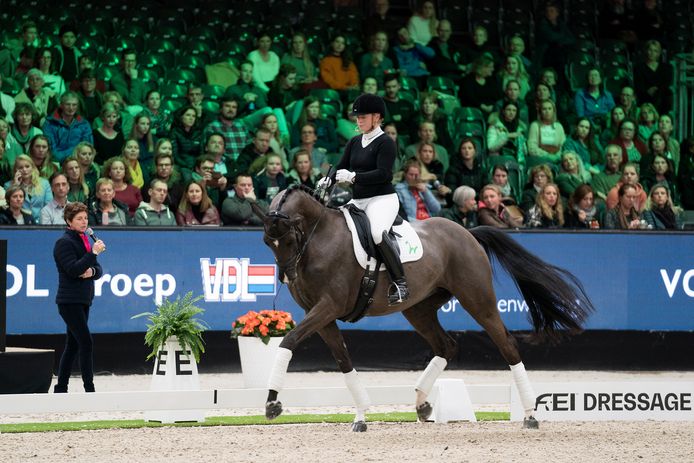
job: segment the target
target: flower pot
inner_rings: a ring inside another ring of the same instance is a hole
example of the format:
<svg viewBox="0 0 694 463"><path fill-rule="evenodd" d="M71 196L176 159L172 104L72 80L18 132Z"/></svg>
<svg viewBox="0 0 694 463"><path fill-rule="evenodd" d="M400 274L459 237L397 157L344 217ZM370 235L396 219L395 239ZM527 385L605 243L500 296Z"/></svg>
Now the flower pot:
<svg viewBox="0 0 694 463"><path fill-rule="evenodd" d="M150 391L183 391L200 390L197 364L192 354L184 353L176 336L168 337L164 346L160 346L155 360L153 373L150 387ZM195 421L200 422L204 421L205 416L203 410L173 410L153 410L145 413L145 421L156 421L164 423L183 422Z"/></svg>
<svg viewBox="0 0 694 463"><path fill-rule="evenodd" d="M275 359L277 351L283 337L271 337L267 345L259 338L251 336L238 336L238 340L244 386L247 388L267 388L269 378Z"/></svg>

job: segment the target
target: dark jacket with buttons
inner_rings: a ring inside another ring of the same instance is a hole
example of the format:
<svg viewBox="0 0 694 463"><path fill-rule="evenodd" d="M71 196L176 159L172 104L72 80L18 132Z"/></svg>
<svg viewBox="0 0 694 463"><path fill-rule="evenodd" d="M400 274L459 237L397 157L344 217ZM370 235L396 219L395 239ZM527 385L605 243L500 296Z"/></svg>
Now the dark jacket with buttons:
<svg viewBox="0 0 694 463"><path fill-rule="evenodd" d="M96 255L91 252L87 252L80 234L73 230L66 230L65 234L56 241L53 253L59 276L59 283L56 298L56 304L91 304L94 296L94 281L102 276L102 269L97 260ZM89 268L94 268L94 275L90 278L79 278Z"/></svg>

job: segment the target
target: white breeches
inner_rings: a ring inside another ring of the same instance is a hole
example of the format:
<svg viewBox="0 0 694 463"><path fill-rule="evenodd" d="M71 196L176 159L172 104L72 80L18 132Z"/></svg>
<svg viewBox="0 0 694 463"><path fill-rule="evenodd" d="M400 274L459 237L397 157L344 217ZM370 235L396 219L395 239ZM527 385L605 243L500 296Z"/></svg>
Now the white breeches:
<svg viewBox="0 0 694 463"><path fill-rule="evenodd" d="M364 210L369 219L372 237L375 244L380 244L382 240L382 233L390 230L397 215L399 210L399 202L397 192L392 194L382 195L369 198L353 199L350 202L360 209Z"/></svg>

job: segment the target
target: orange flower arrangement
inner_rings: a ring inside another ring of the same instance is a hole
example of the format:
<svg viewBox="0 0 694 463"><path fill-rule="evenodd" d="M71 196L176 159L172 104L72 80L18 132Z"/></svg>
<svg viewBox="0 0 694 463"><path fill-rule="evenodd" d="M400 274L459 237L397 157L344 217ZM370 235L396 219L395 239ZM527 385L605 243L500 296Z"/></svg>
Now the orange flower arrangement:
<svg viewBox="0 0 694 463"><path fill-rule="evenodd" d="M269 343L270 337L283 336L295 327L296 325L292 318L291 313L283 311L271 310L263 310L259 312L251 311L237 318L232 324L231 336L234 338L240 336L254 336L260 338L265 344Z"/></svg>

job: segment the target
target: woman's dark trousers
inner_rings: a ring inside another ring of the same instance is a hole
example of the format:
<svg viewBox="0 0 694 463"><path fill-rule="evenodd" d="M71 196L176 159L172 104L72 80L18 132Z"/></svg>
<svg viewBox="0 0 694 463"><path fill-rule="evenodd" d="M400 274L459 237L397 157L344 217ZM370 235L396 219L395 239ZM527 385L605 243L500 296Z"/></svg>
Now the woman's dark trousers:
<svg viewBox="0 0 694 463"><path fill-rule="evenodd" d="M58 304L59 312L66 324L67 328L65 348L60 361L58 372L58 381L54 389L55 393L66 392L75 357L79 355L79 361L85 392L94 392L93 373L93 341L88 325L88 321L90 306L85 304Z"/></svg>

